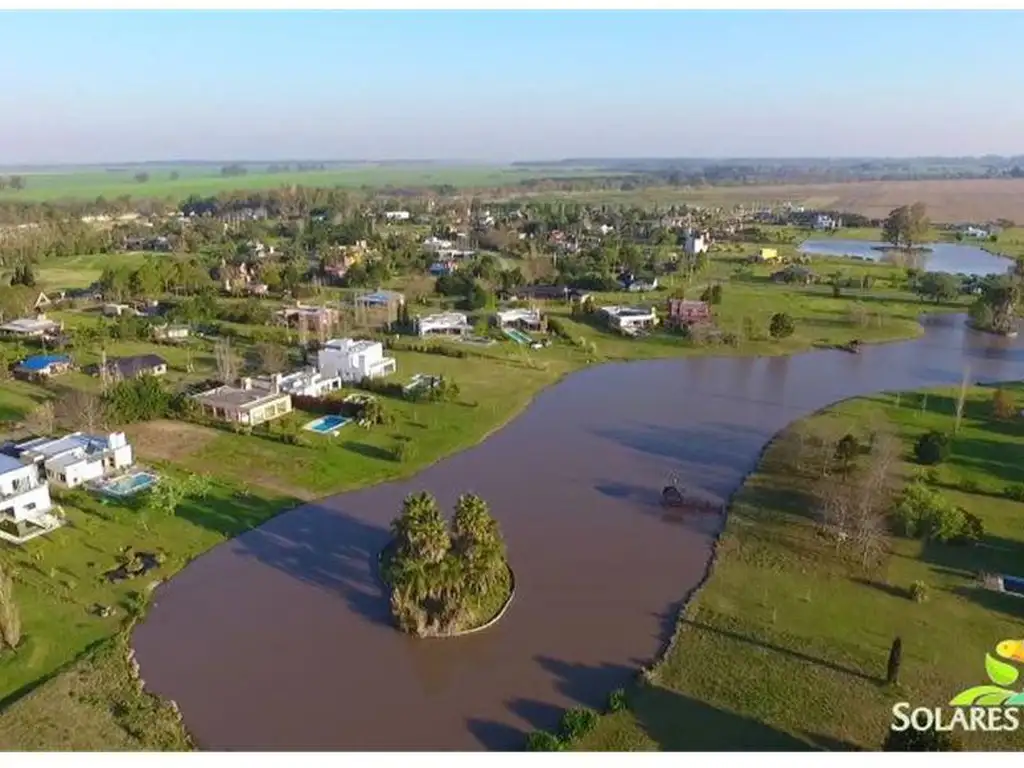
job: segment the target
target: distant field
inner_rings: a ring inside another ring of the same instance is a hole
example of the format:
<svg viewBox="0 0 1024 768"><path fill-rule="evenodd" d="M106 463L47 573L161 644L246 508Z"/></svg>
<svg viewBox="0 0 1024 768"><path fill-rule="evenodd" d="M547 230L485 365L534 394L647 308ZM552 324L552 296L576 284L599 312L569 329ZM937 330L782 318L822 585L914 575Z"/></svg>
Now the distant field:
<svg viewBox="0 0 1024 768"><path fill-rule="evenodd" d="M123 266L130 267L137 267L144 261L146 254L134 252L122 253L82 255L51 260L43 263L37 270L36 278L39 285L44 290L85 288L98 281L104 269Z"/></svg>
<svg viewBox="0 0 1024 768"><path fill-rule="evenodd" d="M251 171L243 176L220 176L219 168L189 166L144 169L151 175L147 182L136 181L134 177L138 169L57 173L22 174L28 183L23 190L0 190L0 201L13 200L44 201L67 199L92 200L100 196L111 198L127 195L138 198L148 197L181 199L193 194L207 195L225 191L266 189L292 185L315 187L420 187L445 184L460 187L487 187L514 184L526 179L543 177L588 175L595 172L585 169L561 169L551 172L500 166L375 166L317 171L271 173ZM175 171L180 178L170 178Z"/></svg>
<svg viewBox="0 0 1024 768"><path fill-rule="evenodd" d="M895 207L917 201L925 202L933 220L942 222L981 221L1003 218L1017 222L1024 221L1024 179L976 179L972 180L951 180L854 182L829 184L679 188L663 187L632 191L598 191L572 194L572 198L600 202L623 202L640 205L647 203L688 203L701 205L730 207L741 204L766 204L790 202L811 208L843 210L881 219Z"/></svg>

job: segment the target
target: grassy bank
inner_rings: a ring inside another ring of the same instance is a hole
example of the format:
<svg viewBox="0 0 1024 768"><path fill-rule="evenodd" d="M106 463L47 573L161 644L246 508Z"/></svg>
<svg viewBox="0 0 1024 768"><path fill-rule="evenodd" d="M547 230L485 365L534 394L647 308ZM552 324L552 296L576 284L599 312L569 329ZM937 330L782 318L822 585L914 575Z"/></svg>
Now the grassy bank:
<svg viewBox="0 0 1024 768"><path fill-rule="evenodd" d="M815 479L792 464L792 436L851 433L864 438L868 431L888 423L904 447L899 473L909 479L921 470L908 460L914 440L927 429L953 431L956 392L946 389L921 393L885 394L847 401L788 428L769 446L759 466L734 497L710 578L681 617L669 650L643 682L629 692L630 710L610 715L578 747L597 750L796 749L877 749L883 741L894 702L907 700L915 706L943 706L960 690L986 682L984 658L1000 640L1019 637L1024 601L981 589L975 582L976 572L1020 574L1024 559L1023 504L1007 497L1007 488L1024 481L1024 420L1000 420L991 415L992 389L972 388L949 460L928 474L927 482L950 500L983 519L985 533L978 545L958 546L891 536L881 562L866 567L840 554L814 523L809 490ZM973 733L965 742L973 749L1022 749L1024 734ZM889 646L897 635L904 641L901 683L896 689L884 683ZM927 602L913 602L909 590L916 581L925 584ZM1024 388L1013 385L1019 402Z"/></svg>

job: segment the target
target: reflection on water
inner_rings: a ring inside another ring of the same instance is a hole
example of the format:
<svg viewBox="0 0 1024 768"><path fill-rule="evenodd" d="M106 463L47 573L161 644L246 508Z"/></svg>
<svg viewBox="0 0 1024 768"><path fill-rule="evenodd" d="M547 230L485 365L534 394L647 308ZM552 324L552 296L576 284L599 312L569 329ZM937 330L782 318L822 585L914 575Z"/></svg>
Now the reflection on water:
<svg viewBox="0 0 1024 768"><path fill-rule="evenodd" d="M519 748L526 730L554 727L563 708L583 704L600 708L610 690L628 682L637 668L659 654L677 604L702 578L720 519L706 515L685 521L664 513L654 501L669 475L713 498L725 498L737 488L771 435L794 419L846 397L882 390L960 383L965 366L980 381L1024 377L1024 357L1016 342L965 330L962 316L929 318L925 335L913 341L865 348L859 356L829 349L787 358L697 358L608 365L579 372L539 396L527 412L479 446L435 465L413 479L342 495L305 506L202 556L157 592L155 604L133 639L146 685L176 700L200 746L209 749L402 749ZM452 641L414 641L387 626L387 599L370 566L405 493L432 490L447 509L461 491L473 490L488 499L505 533L517 581L517 598L503 622L483 635Z"/></svg>
<svg viewBox="0 0 1024 768"><path fill-rule="evenodd" d="M916 267L929 271L983 275L1005 273L1014 263L1009 259L994 255L976 246L946 243L933 243L926 246L931 252L911 255L908 262L907 254L886 252L878 248L887 248L890 244L856 240L831 239L811 240L802 243L798 249L804 253L829 256L850 256L873 261L895 261L901 266Z"/></svg>

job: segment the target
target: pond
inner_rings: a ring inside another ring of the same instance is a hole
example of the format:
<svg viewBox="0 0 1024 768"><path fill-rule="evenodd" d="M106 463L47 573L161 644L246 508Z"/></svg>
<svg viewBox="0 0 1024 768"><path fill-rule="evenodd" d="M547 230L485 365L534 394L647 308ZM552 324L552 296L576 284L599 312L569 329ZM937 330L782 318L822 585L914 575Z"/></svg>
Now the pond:
<svg viewBox="0 0 1024 768"><path fill-rule="evenodd" d="M948 243L931 243L924 247L930 250L910 256L916 263L907 263L906 266L916 266L927 271L970 274L982 276L1005 273L1013 264L1013 260L992 254L976 246ZM902 254L891 255L885 249L891 247L884 243L858 240L830 239L809 239L798 247L801 252L814 255L852 257L874 261L882 261L907 258Z"/></svg>
<svg viewBox="0 0 1024 768"><path fill-rule="evenodd" d="M609 692L634 680L639 666L657 657L674 625L680 602L704 577L722 515L666 515L659 498L668 479L720 503L738 488L772 435L790 422L838 400L881 390L958 384L968 364L974 379L992 381L1024 377L1024 349L1019 342L967 330L964 315L927 317L924 335L914 341L865 347L860 354L821 350L790 357L674 359L600 365L574 374L539 395L527 411L479 445L431 466L415 477L327 498L286 513L201 556L155 592L155 601L132 640L147 688L175 700L200 748L217 750L520 749L528 730L555 727L564 707L604 705ZM462 491L482 494L501 524L517 583L516 606L494 629L459 640L418 641L392 628L387 595L374 573L377 555L390 539L388 527L406 493L430 490L448 510Z"/></svg>

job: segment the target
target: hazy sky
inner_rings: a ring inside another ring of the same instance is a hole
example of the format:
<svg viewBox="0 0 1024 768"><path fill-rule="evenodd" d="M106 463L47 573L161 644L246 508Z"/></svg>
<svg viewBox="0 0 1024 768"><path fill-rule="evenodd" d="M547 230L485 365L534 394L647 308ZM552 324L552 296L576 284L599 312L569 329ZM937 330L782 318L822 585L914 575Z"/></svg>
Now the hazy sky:
<svg viewBox="0 0 1024 768"><path fill-rule="evenodd" d="M1016 154L1024 152L1024 12L985 13L681 12L309 12L156 12L0 13L0 163L96 162L153 159L343 159L432 158L500 160L598 156L751 156Z"/></svg>

